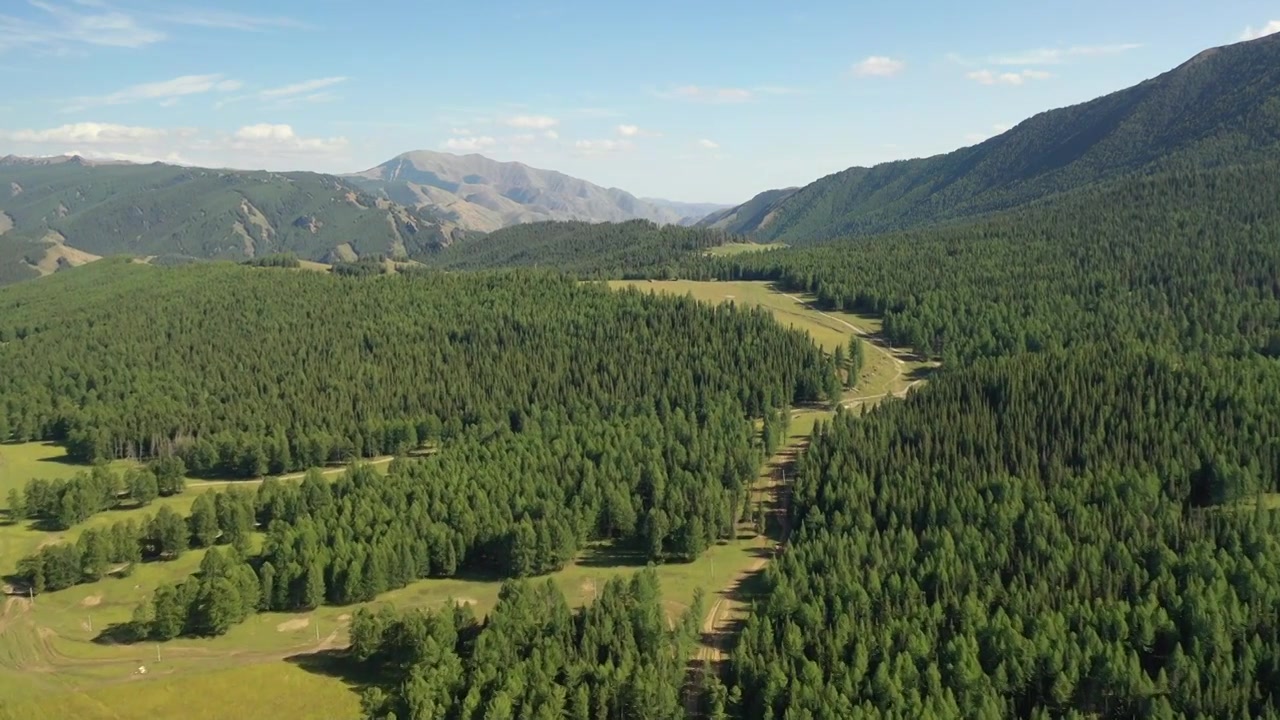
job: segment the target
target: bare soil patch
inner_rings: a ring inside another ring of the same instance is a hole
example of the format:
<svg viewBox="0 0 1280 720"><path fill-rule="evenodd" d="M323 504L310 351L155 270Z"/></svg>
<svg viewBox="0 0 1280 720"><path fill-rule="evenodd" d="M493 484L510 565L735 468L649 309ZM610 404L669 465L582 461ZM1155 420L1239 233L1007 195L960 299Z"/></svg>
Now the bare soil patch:
<svg viewBox="0 0 1280 720"><path fill-rule="evenodd" d="M301 630L307 628L310 624L310 618L299 618L278 623L276 627L277 632L288 632Z"/></svg>

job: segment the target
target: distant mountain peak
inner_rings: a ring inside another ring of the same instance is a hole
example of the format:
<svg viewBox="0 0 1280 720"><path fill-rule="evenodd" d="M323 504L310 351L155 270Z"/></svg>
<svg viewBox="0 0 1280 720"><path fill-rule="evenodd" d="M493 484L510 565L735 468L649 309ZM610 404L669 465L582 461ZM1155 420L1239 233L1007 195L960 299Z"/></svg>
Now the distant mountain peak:
<svg viewBox="0 0 1280 720"><path fill-rule="evenodd" d="M692 224L706 214L699 205L643 200L619 188L602 186L553 170L536 168L520 162L494 160L478 153L458 154L427 150L415 150L399 154L385 163L348 177L364 187L398 203L432 212L466 229L488 232L518 224L547 221L619 222L636 219L645 219L661 224Z"/></svg>

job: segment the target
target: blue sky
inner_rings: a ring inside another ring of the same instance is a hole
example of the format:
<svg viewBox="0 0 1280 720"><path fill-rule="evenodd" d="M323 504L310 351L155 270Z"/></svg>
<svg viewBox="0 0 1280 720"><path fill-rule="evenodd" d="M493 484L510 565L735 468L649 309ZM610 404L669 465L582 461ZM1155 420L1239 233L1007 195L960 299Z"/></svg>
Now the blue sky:
<svg viewBox="0 0 1280 720"><path fill-rule="evenodd" d="M907 0L892 3L652 0L642 4L575 0L357 3L331 0L3 0L0 14L0 153L83 155L249 168L359 171L412 148L467 152L554 169L641 195L691 201L738 202L769 188L801 184L850 166L935 154L979 141L1041 111L1086 100L1159 74L1204 49L1280 28L1280 3L1245 0L1001 0L973 3Z"/></svg>

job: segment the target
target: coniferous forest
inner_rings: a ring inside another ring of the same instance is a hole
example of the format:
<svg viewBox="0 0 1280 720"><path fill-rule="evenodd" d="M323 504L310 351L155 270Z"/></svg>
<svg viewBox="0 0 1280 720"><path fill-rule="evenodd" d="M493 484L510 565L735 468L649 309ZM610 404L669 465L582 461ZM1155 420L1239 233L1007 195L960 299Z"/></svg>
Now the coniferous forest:
<svg viewBox="0 0 1280 720"><path fill-rule="evenodd" d="M0 353L7 371L0 379L0 432L20 441L42 439L65 443L72 458L83 460L178 455L193 475L248 477L299 470L337 460L397 453L480 426L518 429L549 411L583 423L604 419L689 413L701 429L721 406L743 423L772 409L838 392L833 366L803 335L782 329L764 311L705 307L691 300L612 292L544 274L468 276L428 273L366 278L227 266L199 266L162 270L112 260L43 283L9 288L0 298Z"/></svg>
<svg viewBox="0 0 1280 720"><path fill-rule="evenodd" d="M427 266L359 253L319 274L290 254L167 267L121 256L0 290L0 443L55 442L85 471L10 485L6 518L16 531L76 532L67 542L35 542L15 565L13 603L134 571L145 561L170 569L199 548L199 572L168 579L97 640L107 644L223 636L255 614L351 605L342 670L359 674L367 719L443 718L843 720L847 718L1280 719L1280 165L1276 161L1275 37L1200 55L1157 82L1037 119L979 150L834 175L805 189L776 191L785 213L748 202L741 214L819 245L716 258L704 253L729 238L715 229L567 222L514 227L418 253ZM753 509L752 487L798 405L831 407L777 485L780 534L732 599L751 603L718 615L700 591L684 614L667 613L654 568L612 581L578 609L545 576L604 546L653 564L694 561L730 538ZM594 280L622 277L765 282L817 308L879 318L880 332L847 337L830 355L764 310L608 287ZM482 618L464 604L433 610L362 605L426 577L501 581L498 603ZM930 366L929 376L872 407L850 393L862 368ZM741 615L719 665L694 663L700 632ZM202 487L185 515L172 509L190 477L228 479L227 488ZM944 169L919 185L901 170ZM352 191L354 209L384 206ZM108 525L103 516L119 509L136 513ZM829 239L832 232L894 232Z"/></svg>

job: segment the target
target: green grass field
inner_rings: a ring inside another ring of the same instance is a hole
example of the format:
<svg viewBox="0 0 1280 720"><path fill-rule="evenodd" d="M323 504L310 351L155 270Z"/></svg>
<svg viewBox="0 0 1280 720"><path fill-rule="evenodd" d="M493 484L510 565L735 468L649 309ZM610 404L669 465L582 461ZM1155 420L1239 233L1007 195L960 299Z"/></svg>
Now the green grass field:
<svg viewBox="0 0 1280 720"><path fill-rule="evenodd" d="M340 718L358 715L358 689L319 668L317 652L347 645L346 624L354 607L324 607L308 614L258 614L220 638L176 640L157 645L104 645L93 641L105 626L129 621L133 608L161 584L180 580L197 569L203 551L190 551L174 562L144 564L129 578L114 578L36 597L33 603L22 597L7 597L0 611L0 718L218 718L223 717ZM808 407L793 410L787 447L763 468L754 495L772 507L767 535L758 536L744 524L735 540L721 542L693 563L657 567L669 615L675 619L687 609L699 587L707 593L707 650L712 659L718 658L748 606L751 584L764 565L767 549L784 536L784 506L779 470L805 442L817 421L831 416L830 408ZM829 351L849 340L855 327L873 334L879 328L875 319L843 314L823 315L799 300L776 293L763 283L638 283L638 287L692 295L710 302L731 301L768 307L782 322L804 330ZM18 559L46 542L73 541L83 529L152 513L163 502L186 515L196 494L230 486L253 486L253 481L189 481L187 492L140 510L109 511L65 533L43 533L26 522L0 526L0 571L11 573ZM495 605L501 584L491 577L420 580L371 604L434 608L452 601L470 603L481 616ZM567 567L549 577L573 604L588 603L608 578L632 574L643 567L640 559L594 544ZM67 477L85 468L66 462L61 448L46 444L0 445L0 490L19 487L32 477ZM850 397L903 391L919 365L869 348L862 380Z"/></svg>
<svg viewBox="0 0 1280 720"><path fill-rule="evenodd" d="M739 242L737 243L729 243L711 248L705 252L706 255L714 257L725 257L748 253L760 252L785 248L788 247L785 243L761 243Z"/></svg>

